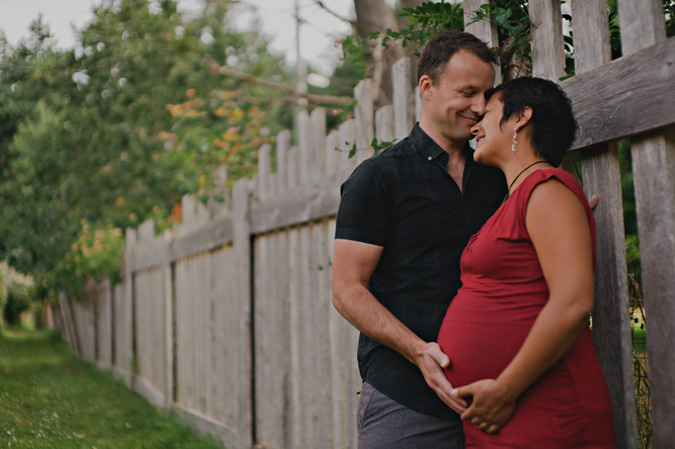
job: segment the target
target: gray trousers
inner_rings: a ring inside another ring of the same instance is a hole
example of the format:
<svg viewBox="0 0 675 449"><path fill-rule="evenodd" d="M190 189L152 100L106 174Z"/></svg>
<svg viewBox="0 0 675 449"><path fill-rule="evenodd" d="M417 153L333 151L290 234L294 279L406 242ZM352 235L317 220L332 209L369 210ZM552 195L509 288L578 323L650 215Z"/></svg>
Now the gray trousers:
<svg viewBox="0 0 675 449"><path fill-rule="evenodd" d="M362 390L357 413L358 449L430 449L434 448L455 449L464 449L464 438L461 422L444 420L412 410L400 404L381 393L368 383L364 383Z"/></svg>

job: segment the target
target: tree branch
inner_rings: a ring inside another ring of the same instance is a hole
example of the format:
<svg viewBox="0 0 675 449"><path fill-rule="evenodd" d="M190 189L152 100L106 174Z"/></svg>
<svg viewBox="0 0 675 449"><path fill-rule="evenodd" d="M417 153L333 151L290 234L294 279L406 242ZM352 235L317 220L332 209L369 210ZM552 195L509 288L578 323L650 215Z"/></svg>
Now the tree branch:
<svg viewBox="0 0 675 449"><path fill-rule="evenodd" d="M314 0L314 3L328 13L342 21L349 23L352 27L354 29L356 25L356 21L348 19L342 16L328 8L321 0Z"/></svg>
<svg viewBox="0 0 675 449"><path fill-rule="evenodd" d="M236 71L221 65L210 55L205 55L205 58L211 70L219 74L244 81L273 89L280 90L289 94L289 99L297 100L299 98L304 98L312 103L320 105L325 104L342 106L354 101L354 99L349 97L303 93L298 92L290 86L278 83L262 80L252 75Z"/></svg>

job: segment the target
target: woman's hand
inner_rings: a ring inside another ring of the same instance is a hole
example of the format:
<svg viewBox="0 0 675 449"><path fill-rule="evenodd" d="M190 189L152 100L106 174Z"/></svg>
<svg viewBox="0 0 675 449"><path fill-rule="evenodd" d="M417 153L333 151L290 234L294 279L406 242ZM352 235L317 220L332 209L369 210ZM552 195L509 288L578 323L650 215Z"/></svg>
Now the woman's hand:
<svg viewBox="0 0 675 449"><path fill-rule="evenodd" d="M456 395L461 398L472 396L474 401L471 404L461 416L462 419L471 422L476 428L491 434L497 433L509 420L515 411L516 405L516 398L512 398L508 392L501 388L496 380L490 379L484 379L456 389Z"/></svg>

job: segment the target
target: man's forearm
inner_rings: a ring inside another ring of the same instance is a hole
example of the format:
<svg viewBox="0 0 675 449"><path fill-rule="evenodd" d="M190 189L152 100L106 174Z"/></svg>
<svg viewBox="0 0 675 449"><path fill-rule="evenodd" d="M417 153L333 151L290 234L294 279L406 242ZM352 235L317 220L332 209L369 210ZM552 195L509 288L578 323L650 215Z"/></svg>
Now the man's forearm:
<svg viewBox="0 0 675 449"><path fill-rule="evenodd" d="M435 342L426 342L420 338L400 321L373 296L364 285L347 289L334 288L333 302L337 310L351 323L364 334L401 354L418 367L427 383L446 404L458 413L462 413L467 405L465 401L452 394L452 386L445 377L442 368L448 366L450 361Z"/></svg>
<svg viewBox="0 0 675 449"><path fill-rule="evenodd" d="M333 293L333 303L340 314L344 317L361 332L370 338L398 352L413 363L417 364L416 357L420 353L425 342L421 339L392 314L389 310L380 303L364 285L359 285L338 289Z"/></svg>

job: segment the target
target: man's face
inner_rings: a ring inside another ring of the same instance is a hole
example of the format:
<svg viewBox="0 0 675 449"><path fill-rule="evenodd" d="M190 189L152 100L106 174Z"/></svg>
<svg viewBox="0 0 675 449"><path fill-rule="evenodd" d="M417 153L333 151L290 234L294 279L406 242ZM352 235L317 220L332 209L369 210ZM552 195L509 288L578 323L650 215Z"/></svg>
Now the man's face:
<svg viewBox="0 0 675 449"><path fill-rule="evenodd" d="M420 89L425 101L425 106L429 111L429 116L435 129L440 133L443 138L456 143L462 143L472 138L471 129L480 119L485 109L485 92L493 87L495 73L492 64L483 61L475 55L461 49L451 57L435 84L425 74L420 81Z"/></svg>

